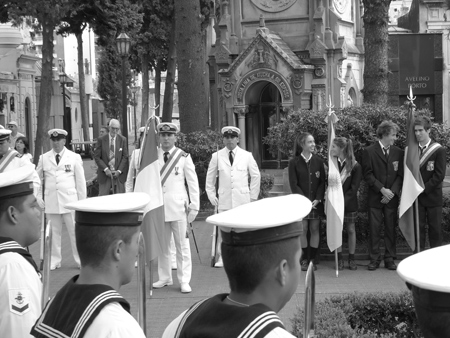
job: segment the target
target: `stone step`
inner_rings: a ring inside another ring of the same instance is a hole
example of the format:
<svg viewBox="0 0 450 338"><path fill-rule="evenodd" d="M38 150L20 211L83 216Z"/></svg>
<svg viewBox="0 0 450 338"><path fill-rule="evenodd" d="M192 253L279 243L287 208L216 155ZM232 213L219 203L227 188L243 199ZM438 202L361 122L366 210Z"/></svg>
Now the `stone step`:
<svg viewBox="0 0 450 338"><path fill-rule="evenodd" d="M269 191L274 192L284 192L284 185L279 183L278 184L274 184L271 190Z"/></svg>
<svg viewBox="0 0 450 338"><path fill-rule="evenodd" d="M286 195L286 193L282 191L271 191L273 190L269 191L269 197L275 197L282 196Z"/></svg>

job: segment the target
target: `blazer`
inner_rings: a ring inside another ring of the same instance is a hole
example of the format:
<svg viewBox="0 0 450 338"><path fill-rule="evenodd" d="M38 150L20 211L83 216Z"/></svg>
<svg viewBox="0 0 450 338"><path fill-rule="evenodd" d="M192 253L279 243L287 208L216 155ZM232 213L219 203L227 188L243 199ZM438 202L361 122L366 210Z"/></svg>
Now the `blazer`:
<svg viewBox="0 0 450 338"><path fill-rule="evenodd" d="M387 161L378 141L376 143L364 149L362 159L363 175L369 186L368 197L368 207L383 208L385 205L390 208L398 208L399 197L402 186L403 178L403 165L404 151L395 146L390 146L388 159ZM380 192L383 187L391 190L396 195L386 204L381 203L383 196L381 192Z"/></svg>
<svg viewBox="0 0 450 338"><path fill-rule="evenodd" d="M110 138L110 134L107 134L99 138L98 138L94 153L94 158L98 168L97 172L99 184L102 184L106 182L108 178L104 171L108 167L109 157ZM121 174L119 176L119 180L121 183L125 183L127 178L128 168L128 145L125 137L121 136L123 135L116 134L115 141L115 169L121 171Z"/></svg>
<svg viewBox="0 0 450 338"><path fill-rule="evenodd" d="M323 204L325 192L325 169L323 160L317 155L313 154L310 160L309 167L301 155L300 156L296 156L289 161L288 166L289 182L292 193L302 195L308 198L312 201L317 200L322 201L317 204L316 208L319 213L324 213L324 204Z"/></svg>
<svg viewBox="0 0 450 338"><path fill-rule="evenodd" d="M165 221L169 222L173 221L186 220L186 213L185 204L187 203L190 208L198 211L200 208L200 204L199 200L200 196L198 180L194 164L191 157L188 153L183 152L183 154L168 176L162 188L164 203ZM163 156L164 152L161 148L158 148L158 159L159 167L162 168L164 164L164 160ZM173 147L170 152L171 153L177 148Z"/></svg>
<svg viewBox="0 0 450 338"><path fill-rule="evenodd" d="M426 189L419 195L418 200L420 205L426 207L435 207L443 205L442 188L446 170L446 148L441 147L435 151L420 168L420 172ZM431 141L430 146L435 142Z"/></svg>
<svg viewBox="0 0 450 338"><path fill-rule="evenodd" d="M360 184L363 177L361 164L356 163L351 172L350 177L349 175L342 186L344 196L345 206L345 213L353 212L358 211L358 200L357 195Z"/></svg>
<svg viewBox="0 0 450 338"><path fill-rule="evenodd" d="M252 200L257 200L260 192L260 182L261 178L258 166L251 153L237 146L232 166L229 160L229 151L226 147L212 154L208 169L205 187L209 200L212 201L216 195L216 178L218 172L219 180L218 197L219 201L218 210L228 210L244 204L248 203Z"/></svg>
<svg viewBox="0 0 450 338"><path fill-rule="evenodd" d="M70 213L71 211L65 208L65 205L70 202L86 199L86 183L81 156L65 148L62 157L57 165L53 150L49 151L40 156L37 168L38 176L43 179L43 185L45 185L44 195L45 199L45 213L50 214L59 214Z"/></svg>

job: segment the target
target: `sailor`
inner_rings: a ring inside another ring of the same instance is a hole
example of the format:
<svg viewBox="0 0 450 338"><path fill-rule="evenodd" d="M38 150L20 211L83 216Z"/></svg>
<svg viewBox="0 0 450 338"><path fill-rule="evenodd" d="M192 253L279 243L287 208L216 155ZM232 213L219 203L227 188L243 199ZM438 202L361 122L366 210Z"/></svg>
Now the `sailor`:
<svg viewBox="0 0 450 338"><path fill-rule="evenodd" d="M291 195L260 200L237 207L225 212L208 217L207 222L219 227L222 235L222 257L231 291L227 294L220 294L197 303L174 320L165 330L162 338L179 337L243 337L245 333L252 333L251 337L293 337L285 328L277 314L292 297L299 283L301 272L300 260L302 252L300 238L302 232L301 219L309 213L313 204L306 197L296 194Z"/></svg>
<svg viewBox="0 0 450 338"><path fill-rule="evenodd" d="M12 171L0 174L0 305L0 336L17 338L30 337L31 328L41 313L41 306L42 284L39 271L31 255L25 248L38 240L40 235L41 219L41 210L33 193L33 176L35 172L33 166L25 166Z"/></svg>
<svg viewBox="0 0 450 338"><path fill-rule="evenodd" d="M417 319L424 338L435 338L450 337L450 266L448 263L448 257L450 257L450 245L445 245L417 253L401 261L398 266L397 272L406 283L407 287L411 290Z"/></svg>
<svg viewBox="0 0 450 338"><path fill-rule="evenodd" d="M68 282L49 302L31 332L34 337L52 337L107 338L145 337L144 333L130 313L130 305L118 292L121 286L129 283L132 279L138 251L138 239L142 219L143 207L148 204L150 199L146 193L128 193L96 197L67 204L68 209L75 210L76 228L76 240L81 262L81 269L80 274L72 278Z"/></svg>

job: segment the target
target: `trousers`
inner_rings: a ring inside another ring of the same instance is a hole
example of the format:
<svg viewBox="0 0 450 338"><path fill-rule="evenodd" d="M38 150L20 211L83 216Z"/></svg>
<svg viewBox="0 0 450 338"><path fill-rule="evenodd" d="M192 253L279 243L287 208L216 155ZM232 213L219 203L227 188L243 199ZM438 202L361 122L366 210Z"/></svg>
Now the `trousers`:
<svg viewBox="0 0 450 338"><path fill-rule="evenodd" d="M62 260L61 249L62 225L64 223L68 232L70 240L73 256L76 263L80 266L80 260L76 246L75 233L74 211L62 214L47 214L48 219L51 223L52 235L52 239L51 266L60 265Z"/></svg>

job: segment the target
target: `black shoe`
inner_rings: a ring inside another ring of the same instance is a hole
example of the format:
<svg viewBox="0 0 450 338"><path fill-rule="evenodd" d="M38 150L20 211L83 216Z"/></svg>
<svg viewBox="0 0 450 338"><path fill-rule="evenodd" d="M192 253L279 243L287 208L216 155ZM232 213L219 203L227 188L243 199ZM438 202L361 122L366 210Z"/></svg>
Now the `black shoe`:
<svg viewBox="0 0 450 338"><path fill-rule="evenodd" d="M386 262L385 260L384 266L389 270L394 270L394 272L397 268L397 267L394 261L388 261Z"/></svg>
<svg viewBox="0 0 450 338"><path fill-rule="evenodd" d="M369 265L368 264L368 269L369 271L373 271L379 268L380 262L376 261L371 261Z"/></svg>
<svg viewBox="0 0 450 338"><path fill-rule="evenodd" d="M357 266L354 260L350 260L348 261L349 267L349 269L352 270L357 270Z"/></svg>
<svg viewBox="0 0 450 338"><path fill-rule="evenodd" d="M301 270L303 271L307 271L308 269L308 260L304 259L306 260L302 260L301 263Z"/></svg>
<svg viewBox="0 0 450 338"><path fill-rule="evenodd" d="M338 260L338 270L344 270L344 261L342 260Z"/></svg>

